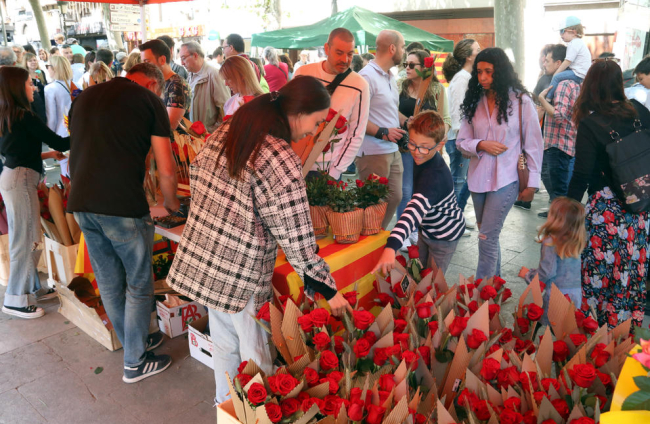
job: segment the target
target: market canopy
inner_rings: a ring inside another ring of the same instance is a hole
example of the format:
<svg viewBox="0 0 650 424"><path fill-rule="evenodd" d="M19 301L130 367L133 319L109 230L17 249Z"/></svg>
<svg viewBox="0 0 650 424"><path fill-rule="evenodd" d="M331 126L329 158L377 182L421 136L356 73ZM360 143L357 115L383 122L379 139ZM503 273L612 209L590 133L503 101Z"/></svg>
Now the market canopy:
<svg viewBox="0 0 650 424"><path fill-rule="evenodd" d="M382 29L390 29L398 31L404 36L406 44L417 41L421 43L430 50L441 52L453 52L454 42L439 36L386 16L355 6L309 26L302 26L255 34L252 35L252 46L262 47L271 46L281 49L307 49L321 46L325 44L331 31L336 28L342 27L348 29L355 35L357 46L375 46L376 37Z"/></svg>

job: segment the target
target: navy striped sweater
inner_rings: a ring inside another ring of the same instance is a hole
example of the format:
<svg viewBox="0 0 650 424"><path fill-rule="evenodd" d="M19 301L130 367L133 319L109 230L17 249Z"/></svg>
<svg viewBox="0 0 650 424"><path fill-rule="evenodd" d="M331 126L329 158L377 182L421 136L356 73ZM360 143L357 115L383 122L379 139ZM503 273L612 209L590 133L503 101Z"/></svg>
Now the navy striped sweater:
<svg viewBox="0 0 650 424"><path fill-rule="evenodd" d="M414 166L413 195L391 233L385 246L398 251L412 232L421 229L424 236L432 240L453 241L459 239L465 231L465 221L453 190L453 179L450 171L440 154L436 154L433 158L422 164Z"/></svg>

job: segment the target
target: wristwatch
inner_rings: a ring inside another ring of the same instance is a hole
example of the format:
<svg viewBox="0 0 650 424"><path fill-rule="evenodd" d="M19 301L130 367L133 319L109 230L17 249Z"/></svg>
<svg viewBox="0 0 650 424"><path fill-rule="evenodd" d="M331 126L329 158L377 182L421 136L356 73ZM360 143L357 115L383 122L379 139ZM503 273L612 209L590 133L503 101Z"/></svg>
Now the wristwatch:
<svg viewBox="0 0 650 424"><path fill-rule="evenodd" d="M375 135L375 138L382 139L383 139L384 136L388 136L388 129L386 128L380 127Z"/></svg>

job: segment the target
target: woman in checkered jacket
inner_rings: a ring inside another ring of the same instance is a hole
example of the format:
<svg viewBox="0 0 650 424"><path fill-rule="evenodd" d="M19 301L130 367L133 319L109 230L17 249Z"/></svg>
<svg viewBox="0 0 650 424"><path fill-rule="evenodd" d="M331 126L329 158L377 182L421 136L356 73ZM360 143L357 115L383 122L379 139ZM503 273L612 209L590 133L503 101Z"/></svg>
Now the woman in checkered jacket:
<svg viewBox="0 0 650 424"><path fill-rule="evenodd" d="M214 368L217 387L216 403L224 402L229 394L225 371L234 377L241 361L252 359L268 374L273 370L266 333L252 319L264 303L272 299L272 275L279 245L295 270L305 283L305 292L309 297L318 292L327 299L335 316L351 307L338 292L328 266L315 252L315 242L300 160L291 148L290 143L301 139L312 132L326 118L330 104L330 95L317 79L305 76L291 81L279 91L259 96L241 107L230 120L213 133L191 167L192 207L167 281L177 291L207 306L214 345Z"/></svg>

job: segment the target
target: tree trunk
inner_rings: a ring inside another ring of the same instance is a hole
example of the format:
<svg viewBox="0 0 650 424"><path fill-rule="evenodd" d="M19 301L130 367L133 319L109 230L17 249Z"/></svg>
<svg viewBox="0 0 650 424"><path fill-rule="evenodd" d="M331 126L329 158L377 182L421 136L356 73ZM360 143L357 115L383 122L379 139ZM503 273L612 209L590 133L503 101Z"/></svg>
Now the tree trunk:
<svg viewBox="0 0 650 424"><path fill-rule="evenodd" d="M110 5L107 3L102 4L103 20L109 46L109 49L113 50L115 49L119 50L124 48L121 32L115 32L111 31L110 26Z"/></svg>
<svg viewBox="0 0 650 424"><path fill-rule="evenodd" d="M338 13L338 7L337 0L331 0L331 15L333 16Z"/></svg>
<svg viewBox="0 0 650 424"><path fill-rule="evenodd" d="M41 40L42 48L48 50L50 46L50 38L42 8L39 0L28 0L32 8L34 17L38 28L39 34Z"/></svg>

